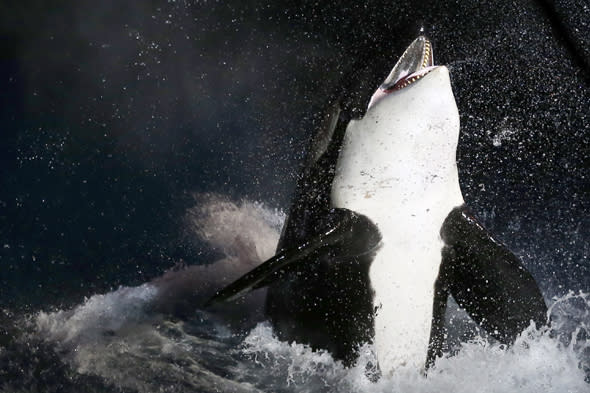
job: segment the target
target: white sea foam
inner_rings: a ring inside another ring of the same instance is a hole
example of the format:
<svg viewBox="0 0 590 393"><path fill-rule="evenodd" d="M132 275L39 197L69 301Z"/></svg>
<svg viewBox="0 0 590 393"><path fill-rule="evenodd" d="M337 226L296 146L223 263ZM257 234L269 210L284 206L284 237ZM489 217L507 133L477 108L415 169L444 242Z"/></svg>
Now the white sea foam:
<svg viewBox="0 0 590 393"><path fill-rule="evenodd" d="M51 312L40 312L36 318L37 330L50 339L63 344L72 343L76 345L83 341L94 341L106 333L118 331L126 325L140 323L146 319L145 308L154 298L157 293L157 289L148 283L137 287L122 287L115 291L103 295L99 294L86 299L84 303L70 310Z"/></svg>
<svg viewBox="0 0 590 393"><path fill-rule="evenodd" d="M584 379L583 363L588 360L588 341L581 346L563 344L559 337L569 333L555 329L530 327L509 347L477 337L471 341L463 344L455 356L446 355L438 360L434 369L425 377L413 369L399 369L391 377L384 377L375 382L367 375L367 370L373 367L375 360L371 345L367 345L361 349L361 355L356 365L350 369L346 369L324 352L314 352L308 347L300 344L281 342L274 336L270 325L264 324L254 329L244 341L244 353L258 366L259 374L270 373L276 378L280 379L284 386L295 386L294 390L323 391L322 386L328 387L330 392L366 392L370 393L389 392L483 392L487 393L528 392L582 393L590 391L590 386ZM581 294L577 298L583 297L587 299L587 295Z"/></svg>

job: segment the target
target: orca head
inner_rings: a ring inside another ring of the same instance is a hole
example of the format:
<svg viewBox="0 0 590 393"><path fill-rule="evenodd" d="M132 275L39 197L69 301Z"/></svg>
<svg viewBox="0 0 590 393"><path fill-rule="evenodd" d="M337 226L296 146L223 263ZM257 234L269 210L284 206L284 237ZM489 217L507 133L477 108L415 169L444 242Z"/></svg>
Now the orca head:
<svg viewBox="0 0 590 393"><path fill-rule="evenodd" d="M448 69L443 66L432 66L432 46L425 37L418 37L406 50L374 94L368 109L361 119L353 119L348 123L339 154L335 180L332 185L332 202L335 207L348 208L366 215L372 219L382 211L381 203L386 204L396 197L400 200L414 200L417 195L435 195L437 191L432 187L444 185L438 181L456 179L456 151L460 128L459 114L453 93ZM432 183L428 179L439 179Z"/></svg>
<svg viewBox="0 0 590 393"><path fill-rule="evenodd" d="M374 93L371 98L368 107L370 109L385 97L394 92L405 88L418 81L427 74L440 67L434 65L433 51L431 42L425 36L420 36L412 42L399 59L385 80Z"/></svg>

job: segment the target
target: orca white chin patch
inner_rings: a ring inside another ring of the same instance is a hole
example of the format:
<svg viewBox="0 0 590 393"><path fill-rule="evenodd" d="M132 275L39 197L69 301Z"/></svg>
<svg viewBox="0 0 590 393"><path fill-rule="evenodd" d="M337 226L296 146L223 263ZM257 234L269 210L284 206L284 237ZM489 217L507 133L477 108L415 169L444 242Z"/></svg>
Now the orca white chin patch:
<svg viewBox="0 0 590 393"><path fill-rule="evenodd" d="M373 106L361 120L351 122L347 128L339 158L331 196L333 207L350 209L366 216L376 224L382 236L382 244L370 268L371 287L374 291L375 323L375 347L382 372L389 373L400 367L424 368L429 341L433 308L434 284L439 272L443 243L439 234L443 222L452 209L463 204L457 173L456 154L459 132L459 117L446 67L436 67L410 86L390 93Z"/></svg>

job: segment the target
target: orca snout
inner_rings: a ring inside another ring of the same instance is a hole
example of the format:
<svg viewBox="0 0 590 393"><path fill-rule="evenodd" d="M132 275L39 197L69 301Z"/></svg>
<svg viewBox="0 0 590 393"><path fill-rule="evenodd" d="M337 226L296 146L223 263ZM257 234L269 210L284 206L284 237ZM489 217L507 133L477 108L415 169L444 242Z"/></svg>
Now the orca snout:
<svg viewBox="0 0 590 393"><path fill-rule="evenodd" d="M411 43L397 62L385 80L374 93L368 106L370 108L387 95L395 91L400 90L414 83L433 70L438 67L434 65L432 45L430 41L424 36L420 36Z"/></svg>

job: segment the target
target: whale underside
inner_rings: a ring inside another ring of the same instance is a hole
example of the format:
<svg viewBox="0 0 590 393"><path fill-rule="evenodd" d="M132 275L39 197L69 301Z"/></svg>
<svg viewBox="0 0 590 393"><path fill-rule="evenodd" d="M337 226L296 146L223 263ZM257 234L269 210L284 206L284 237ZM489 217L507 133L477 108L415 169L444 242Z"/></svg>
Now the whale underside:
<svg viewBox="0 0 590 393"><path fill-rule="evenodd" d="M372 98L366 115L360 120L353 119L351 109L333 104L327 112L326 120L312 139L307 160L298 180L293 201L278 244L276 255L217 293L207 304L235 298L253 289L268 287L265 311L279 339L309 344L316 349L325 349L348 365L353 364L363 343L374 343L380 369L388 374L405 365L427 370L441 354L445 336L444 317L449 294L487 332L501 342L509 344L532 322L539 326L546 323L547 308L536 282L517 257L478 222L464 202L459 188L455 154L459 130L458 115L446 68L433 66L431 44L421 36L412 43Z"/></svg>

